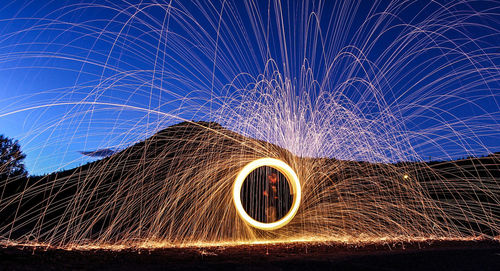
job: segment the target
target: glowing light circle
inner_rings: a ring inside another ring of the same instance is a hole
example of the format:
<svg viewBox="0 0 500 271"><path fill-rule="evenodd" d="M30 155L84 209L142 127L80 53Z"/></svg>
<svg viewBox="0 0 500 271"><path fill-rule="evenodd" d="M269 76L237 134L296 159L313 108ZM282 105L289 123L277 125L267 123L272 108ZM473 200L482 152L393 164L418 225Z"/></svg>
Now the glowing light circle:
<svg viewBox="0 0 500 271"><path fill-rule="evenodd" d="M248 224L256 228L264 230L272 230L280 228L289 223L293 218L298 210L301 199L301 188L299 179L297 175L291 167L283 161L272 158L262 158L253 161L248 164L238 173L233 186L233 199L238 215ZM242 186L247 176L254 170L263 166L271 167L281 172L289 181L294 196L293 197L292 205L288 213L283 217L277 221L270 223L259 222L251 217L244 209L242 204L240 195Z"/></svg>

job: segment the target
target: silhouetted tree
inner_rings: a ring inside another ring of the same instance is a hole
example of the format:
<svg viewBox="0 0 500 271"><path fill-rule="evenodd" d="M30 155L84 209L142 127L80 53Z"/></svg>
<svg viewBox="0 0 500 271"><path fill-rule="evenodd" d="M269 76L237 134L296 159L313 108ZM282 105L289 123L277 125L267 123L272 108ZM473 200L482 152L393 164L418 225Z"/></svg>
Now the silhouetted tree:
<svg viewBox="0 0 500 271"><path fill-rule="evenodd" d="M8 178L17 177L27 177L27 172L23 163L26 156L21 150L21 148L17 140L15 141L7 137L0 135L0 180L4 180Z"/></svg>

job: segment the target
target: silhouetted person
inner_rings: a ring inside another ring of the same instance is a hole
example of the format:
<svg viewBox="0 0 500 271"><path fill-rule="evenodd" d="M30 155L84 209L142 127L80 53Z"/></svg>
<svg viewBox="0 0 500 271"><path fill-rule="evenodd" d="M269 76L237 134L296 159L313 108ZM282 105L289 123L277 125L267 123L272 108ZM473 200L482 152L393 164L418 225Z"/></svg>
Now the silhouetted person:
<svg viewBox="0 0 500 271"><path fill-rule="evenodd" d="M263 193L266 198L266 223L270 223L277 220L277 208L279 197L279 182L278 177L276 173L270 173L267 177L267 183L266 188Z"/></svg>

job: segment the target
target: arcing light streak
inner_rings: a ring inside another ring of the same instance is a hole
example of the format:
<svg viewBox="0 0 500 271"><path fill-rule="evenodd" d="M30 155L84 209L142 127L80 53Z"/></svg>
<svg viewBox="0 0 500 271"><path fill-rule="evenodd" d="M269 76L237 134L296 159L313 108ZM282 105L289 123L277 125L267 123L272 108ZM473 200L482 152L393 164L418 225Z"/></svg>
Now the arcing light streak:
<svg viewBox="0 0 500 271"><path fill-rule="evenodd" d="M300 182L298 177L294 170L287 164L279 159L267 158L261 158L248 163L238 174L235 180L232 193L233 195L233 201L238 214L245 222L256 228L264 230L274 230L282 227L289 223L293 219L299 208L302 195ZM293 200L292 205L288 213L283 217L277 221L270 223L265 223L257 221L248 214L243 207L241 200L241 188L247 176L254 170L265 165L279 170L287 179L293 192Z"/></svg>

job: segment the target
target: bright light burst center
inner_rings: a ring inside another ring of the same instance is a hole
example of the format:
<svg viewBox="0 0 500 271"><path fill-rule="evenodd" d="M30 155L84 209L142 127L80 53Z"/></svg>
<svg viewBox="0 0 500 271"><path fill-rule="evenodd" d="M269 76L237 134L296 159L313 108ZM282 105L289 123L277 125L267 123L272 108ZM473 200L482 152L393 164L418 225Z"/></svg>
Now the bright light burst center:
<svg viewBox="0 0 500 271"><path fill-rule="evenodd" d="M233 199L238 215L248 224L256 228L264 230L272 230L280 228L289 223L294 217L300 205L301 197L301 188L298 176L290 166L281 160L270 158L260 158L249 163L241 170L237 176L233 186ZM271 167L281 172L289 182L293 193L293 200L292 205L288 213L282 218L277 221L270 223L266 223L260 222L252 218L244 209L241 200L241 188L247 176L254 170L264 166Z"/></svg>

